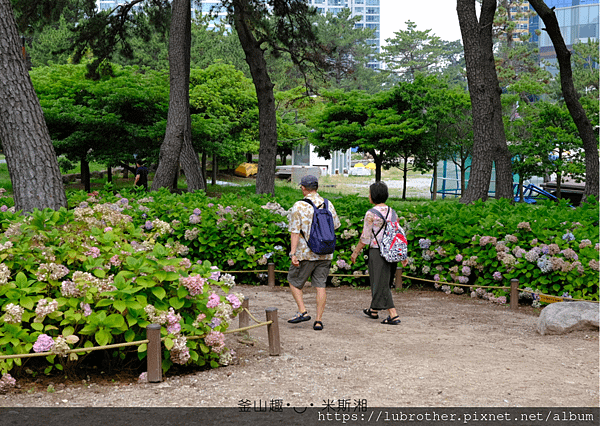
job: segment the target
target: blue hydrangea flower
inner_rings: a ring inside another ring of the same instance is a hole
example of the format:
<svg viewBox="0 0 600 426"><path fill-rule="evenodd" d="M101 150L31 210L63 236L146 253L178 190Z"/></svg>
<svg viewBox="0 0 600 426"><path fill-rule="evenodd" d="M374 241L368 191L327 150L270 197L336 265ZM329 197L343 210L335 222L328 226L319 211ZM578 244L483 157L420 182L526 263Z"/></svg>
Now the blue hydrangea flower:
<svg viewBox="0 0 600 426"><path fill-rule="evenodd" d="M431 243L432 242L428 239L420 239L419 241L419 245L421 249L427 249L430 247Z"/></svg>
<svg viewBox="0 0 600 426"><path fill-rule="evenodd" d="M543 273L547 273L552 272L553 268L550 259L548 259L546 255L542 255L537 261L537 265Z"/></svg>

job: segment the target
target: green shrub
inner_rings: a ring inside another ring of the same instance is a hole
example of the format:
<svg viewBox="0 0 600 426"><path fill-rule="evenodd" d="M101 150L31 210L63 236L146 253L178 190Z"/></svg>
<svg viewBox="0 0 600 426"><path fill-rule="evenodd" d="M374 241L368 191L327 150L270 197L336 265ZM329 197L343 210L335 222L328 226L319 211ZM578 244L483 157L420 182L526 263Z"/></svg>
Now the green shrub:
<svg viewBox="0 0 600 426"><path fill-rule="evenodd" d="M170 225L155 219L153 229L145 230L135 225L122 207L127 205L123 198L120 204L95 203L68 211L36 211L27 217L5 212L2 224L4 232L0 244L0 296L2 300L3 321L0 327L0 350L4 355L52 351L47 358L51 365L45 370L70 368L77 365L83 352L66 355L67 349L144 340L146 326L151 323L161 323L165 345L163 370L167 371L173 363L217 366L229 362L232 353L223 345L223 333L241 307L242 295L228 294L234 278L222 273L209 262L191 262L183 246L176 244L161 244L157 240L170 233ZM0 360L0 370L5 372L22 363L20 359ZM146 344L138 347L139 360L146 356ZM120 348L114 353L122 359L125 355L125 348ZM202 339L186 340L191 336L201 336Z"/></svg>
<svg viewBox="0 0 600 426"><path fill-rule="evenodd" d="M261 284L268 261L274 263L276 270L289 270L288 210L301 197L297 190L287 190L275 197L254 195L248 187L211 199L202 191L174 195L165 190L147 193L132 190L69 194L70 209L38 211L24 217L4 207L0 213L0 309L4 317L0 330L0 351L4 354L22 354L50 349L48 371L76 366L84 360L83 352L62 357L66 349L145 340L145 327L152 322L159 322L166 346L163 367L166 372L174 363L191 363L213 367L227 363L232 354L223 345L223 334L238 311L243 296L228 293L235 278L240 283ZM457 202L406 202L390 199L389 204L396 209L407 232L409 254L408 275L431 280L446 291L460 292L463 287L508 286L510 279L517 278L523 288L546 294L598 301L598 202L588 203L574 210L565 203L513 204L506 200L481 202L466 206ZM342 221L331 271L333 285L363 285L367 266L364 257L351 266L350 256L359 239L365 212L371 207L366 198L322 193L333 203ZM0 361L0 371L6 372L23 362L18 359ZM496 289L490 298L505 303L507 292ZM144 344L138 350L139 360L147 356ZM127 356L124 348L113 351L118 358Z"/></svg>

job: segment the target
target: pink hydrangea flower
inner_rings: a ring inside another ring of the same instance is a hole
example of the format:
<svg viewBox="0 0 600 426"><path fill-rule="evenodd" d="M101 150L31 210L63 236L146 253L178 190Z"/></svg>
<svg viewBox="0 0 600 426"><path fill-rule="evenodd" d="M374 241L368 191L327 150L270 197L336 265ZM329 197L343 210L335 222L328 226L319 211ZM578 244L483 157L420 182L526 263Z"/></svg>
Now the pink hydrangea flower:
<svg viewBox="0 0 600 426"><path fill-rule="evenodd" d="M93 258L97 258L101 253L99 248L95 247L90 247L88 251L85 252L85 255L89 256Z"/></svg>
<svg viewBox="0 0 600 426"><path fill-rule="evenodd" d="M167 327L167 332L174 335L180 332L181 330L181 324L178 322L174 323L170 323Z"/></svg>
<svg viewBox="0 0 600 426"><path fill-rule="evenodd" d="M91 315L92 311L92 310L89 304L87 303L81 302L80 305L81 309L82 307L84 317Z"/></svg>
<svg viewBox="0 0 600 426"><path fill-rule="evenodd" d="M212 271L210 279L216 280L215 281L219 279L221 272L220 272L218 267L216 266L211 266L211 270L214 270Z"/></svg>
<svg viewBox="0 0 600 426"><path fill-rule="evenodd" d="M226 298L231 304L233 309L236 309L240 307L241 306L241 302L238 297L234 294L229 294Z"/></svg>
<svg viewBox="0 0 600 426"><path fill-rule="evenodd" d="M37 353L46 352L50 351L54 345L54 341L53 338L45 334L40 334L37 339L33 346L33 350Z"/></svg>
<svg viewBox="0 0 600 426"><path fill-rule="evenodd" d="M209 299L207 303L207 307L210 308L216 308L220 302L220 298L216 293L212 293L209 297Z"/></svg>
<svg viewBox="0 0 600 426"><path fill-rule="evenodd" d="M188 277L180 278L180 281L183 286L187 288L191 296L195 296L203 292L204 285L208 279L202 277L198 275Z"/></svg>

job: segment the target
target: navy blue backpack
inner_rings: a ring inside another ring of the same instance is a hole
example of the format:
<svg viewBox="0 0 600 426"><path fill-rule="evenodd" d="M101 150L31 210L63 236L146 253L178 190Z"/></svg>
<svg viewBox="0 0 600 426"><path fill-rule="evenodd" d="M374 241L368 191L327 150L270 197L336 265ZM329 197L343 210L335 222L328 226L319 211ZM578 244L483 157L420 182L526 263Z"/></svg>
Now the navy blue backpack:
<svg viewBox="0 0 600 426"><path fill-rule="evenodd" d="M333 216L328 207L328 200L324 198L324 202L318 209L310 199L303 199L302 201L309 203L314 209L312 224L309 238L307 239L303 231L301 233L313 253L320 255L334 253L336 241L334 222Z"/></svg>

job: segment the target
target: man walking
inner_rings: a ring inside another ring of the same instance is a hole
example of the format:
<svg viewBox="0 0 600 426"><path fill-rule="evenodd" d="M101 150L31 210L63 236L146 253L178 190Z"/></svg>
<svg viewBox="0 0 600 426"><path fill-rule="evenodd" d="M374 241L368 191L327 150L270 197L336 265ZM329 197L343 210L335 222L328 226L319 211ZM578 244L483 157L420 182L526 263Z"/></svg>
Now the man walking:
<svg viewBox="0 0 600 426"><path fill-rule="evenodd" d="M288 229L291 234L291 249L290 254L291 264L287 279L290 284L290 289L298 307L298 313L287 322L298 323L311 319L305 307L303 299L303 288L307 280L311 277L311 285L316 288L316 320L313 325L313 330L323 330L322 318L326 301L326 283L333 256L333 248L328 254L317 254L309 247L308 240L310 239L315 212L315 208L328 209L332 217L331 224L336 230L341 224L333 204L318 194L318 178L313 175L306 175L301 180L300 185L304 199L295 203L291 211L290 220Z"/></svg>
<svg viewBox="0 0 600 426"><path fill-rule="evenodd" d="M144 189L148 190L148 170L141 162L137 162L136 165L135 177L134 186L140 186L144 187Z"/></svg>

